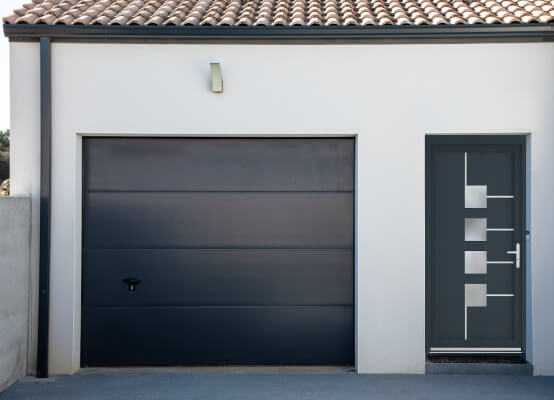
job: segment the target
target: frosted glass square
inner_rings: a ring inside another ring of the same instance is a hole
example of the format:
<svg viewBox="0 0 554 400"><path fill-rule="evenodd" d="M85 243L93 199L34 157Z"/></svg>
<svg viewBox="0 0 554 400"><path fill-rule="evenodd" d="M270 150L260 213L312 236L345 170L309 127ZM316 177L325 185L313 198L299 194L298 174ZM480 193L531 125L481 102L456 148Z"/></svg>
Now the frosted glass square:
<svg viewBox="0 0 554 400"><path fill-rule="evenodd" d="M487 251L465 251L465 274L487 274Z"/></svg>
<svg viewBox="0 0 554 400"><path fill-rule="evenodd" d="M465 284L465 307L487 307L487 284Z"/></svg>
<svg viewBox="0 0 554 400"><path fill-rule="evenodd" d="M487 218L465 218L465 241L487 241Z"/></svg>
<svg viewBox="0 0 554 400"><path fill-rule="evenodd" d="M487 185L470 185L465 187L465 208L487 208Z"/></svg>

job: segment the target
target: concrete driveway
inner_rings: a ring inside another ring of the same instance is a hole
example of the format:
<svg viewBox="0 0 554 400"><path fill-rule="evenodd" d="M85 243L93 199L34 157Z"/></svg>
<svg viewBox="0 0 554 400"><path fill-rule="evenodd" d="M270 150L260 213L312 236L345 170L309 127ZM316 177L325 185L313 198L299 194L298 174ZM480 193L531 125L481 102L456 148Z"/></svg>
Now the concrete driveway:
<svg viewBox="0 0 554 400"><path fill-rule="evenodd" d="M57 379L39 380L27 378L0 394L0 400L30 399L53 400L80 399L101 400L146 399L197 399L254 400L277 399L281 400L296 399L306 400L393 399L449 400L464 399L541 400L554 399L554 377L462 375L359 375L351 373L285 374L225 373L135 373L131 374L90 374L61 377Z"/></svg>

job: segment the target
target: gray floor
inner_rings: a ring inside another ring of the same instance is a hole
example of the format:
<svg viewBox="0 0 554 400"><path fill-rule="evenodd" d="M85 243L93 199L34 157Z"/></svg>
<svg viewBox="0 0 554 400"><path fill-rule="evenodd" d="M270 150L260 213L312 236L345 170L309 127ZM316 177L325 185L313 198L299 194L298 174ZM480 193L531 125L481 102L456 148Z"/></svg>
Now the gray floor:
<svg viewBox="0 0 554 400"><path fill-rule="evenodd" d="M43 381L27 378L0 394L0 400L25 399L57 400L74 399L138 399L199 399L254 400L277 399L325 400L330 399L344 400L355 399L418 399L427 400L486 399L519 400L554 399L554 377L464 375L358 375L350 373L286 373L282 374L238 372L232 373L219 373L212 371L200 374L192 373L149 373L136 370L131 374L102 374L92 371L81 375L53 378Z"/></svg>

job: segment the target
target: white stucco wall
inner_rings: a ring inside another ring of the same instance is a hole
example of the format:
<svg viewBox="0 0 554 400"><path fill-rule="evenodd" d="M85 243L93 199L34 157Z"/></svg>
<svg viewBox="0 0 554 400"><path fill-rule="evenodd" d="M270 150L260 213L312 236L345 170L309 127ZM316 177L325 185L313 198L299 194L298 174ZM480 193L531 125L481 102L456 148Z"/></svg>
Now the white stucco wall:
<svg viewBox="0 0 554 400"><path fill-rule="evenodd" d="M532 357L536 374L554 374L554 313L550 312L553 301L554 265L550 252L554 238L554 218L551 205L554 197L554 44L301 45L261 45L87 44L53 43L53 65L52 267L51 280L50 373L73 373L79 368L80 327L81 215L81 135L357 135L357 299L357 371L367 373L424 373L425 364L425 296L424 239L425 225L424 180L425 134L531 134L530 209L532 292L530 323L532 327ZM15 193L31 193L37 198L39 123L36 103L38 96L38 45L15 42L12 46L12 93L21 101L12 101L13 159L12 187ZM225 93L217 96L209 91L209 62L221 62Z"/></svg>
<svg viewBox="0 0 554 400"><path fill-rule="evenodd" d="M31 234L29 316L29 354L27 366L29 374L36 374L36 354L38 323L38 276L39 240L40 184L40 67L39 47L38 43L10 43L10 79L11 83L10 102L11 137L10 142L10 186L11 194L15 196L22 195L31 197Z"/></svg>

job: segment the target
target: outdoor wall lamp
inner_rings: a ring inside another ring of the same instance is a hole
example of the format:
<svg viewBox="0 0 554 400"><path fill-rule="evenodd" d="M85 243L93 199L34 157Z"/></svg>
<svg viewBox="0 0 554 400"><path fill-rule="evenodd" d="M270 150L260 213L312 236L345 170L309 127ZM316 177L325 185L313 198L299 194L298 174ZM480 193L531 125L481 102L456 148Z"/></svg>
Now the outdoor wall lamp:
<svg viewBox="0 0 554 400"><path fill-rule="evenodd" d="M210 63L211 77L211 89L213 93L223 93L223 82L221 68L220 63Z"/></svg>

